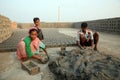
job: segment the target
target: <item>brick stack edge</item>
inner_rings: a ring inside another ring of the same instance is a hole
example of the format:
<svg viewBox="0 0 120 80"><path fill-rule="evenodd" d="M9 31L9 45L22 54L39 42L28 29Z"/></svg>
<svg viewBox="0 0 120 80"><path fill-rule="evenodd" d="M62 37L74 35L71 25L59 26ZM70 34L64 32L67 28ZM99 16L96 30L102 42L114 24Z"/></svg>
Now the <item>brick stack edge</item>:
<svg viewBox="0 0 120 80"><path fill-rule="evenodd" d="M6 40L11 36L13 31L12 30L11 23L10 19L4 16L0 15L0 43L1 43Z"/></svg>

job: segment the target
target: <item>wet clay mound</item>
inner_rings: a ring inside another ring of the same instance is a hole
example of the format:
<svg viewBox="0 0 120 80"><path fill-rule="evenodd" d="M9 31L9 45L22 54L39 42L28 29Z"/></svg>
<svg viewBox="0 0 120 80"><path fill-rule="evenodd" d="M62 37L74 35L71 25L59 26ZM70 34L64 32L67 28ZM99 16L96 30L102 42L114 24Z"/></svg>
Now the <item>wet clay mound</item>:
<svg viewBox="0 0 120 80"><path fill-rule="evenodd" d="M61 51L59 52L60 56L60 57L52 61L50 61L49 65L48 65L51 72L55 75L55 79L58 80L120 80L120 59L107 55L105 55L100 52L89 50L79 50L75 49L71 51Z"/></svg>

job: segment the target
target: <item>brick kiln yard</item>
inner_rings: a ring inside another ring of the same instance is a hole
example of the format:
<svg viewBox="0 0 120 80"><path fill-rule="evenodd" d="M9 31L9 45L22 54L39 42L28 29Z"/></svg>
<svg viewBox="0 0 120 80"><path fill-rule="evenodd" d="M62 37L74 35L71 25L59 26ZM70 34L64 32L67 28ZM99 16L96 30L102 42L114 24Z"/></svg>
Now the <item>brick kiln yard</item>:
<svg viewBox="0 0 120 80"><path fill-rule="evenodd" d="M41 64L37 62L36 62L40 68L41 69L39 74L33 75L29 75L26 71L22 70L20 61L17 60L16 53L14 52L2 52L0 54L0 80L53 80L55 79L55 75L50 71L48 65L50 63L45 64ZM100 39L99 46L98 48L100 53L110 55L113 57L117 57L117 59L120 60L120 42L119 44L120 39L120 35L111 34L105 33L100 33ZM58 45L58 42L62 43L62 42L63 39L64 43L62 44L67 44L67 45L70 46L75 44L75 35L78 30L79 29L65 28L54 28L50 29L51 28L47 29L43 29L43 32L48 40L49 37L50 41L52 39L56 41L52 41L56 43L53 47L55 47L55 45ZM13 34L12 37L11 37L0 45L0 48L5 48L3 49L11 51L10 50L11 47L13 51L14 49L15 51L16 43L18 42L16 38L16 42L12 43L16 35L17 37L18 35ZM59 56L58 52L60 51L60 47L56 48L47 48L48 54L49 52L50 60L54 60L55 58L59 57ZM73 49L79 49L75 46L72 47L67 47L66 49L67 51L71 51ZM18 31L13 32L17 34L20 31L22 32L20 33L25 33L24 37L26 35L27 35L26 30L21 31L21 30L16 30ZM120 76L120 62L118 61L118 69L117 67L118 75L116 76ZM51 35L45 32L50 32L48 31L52 31L51 34L54 35L55 36L48 36ZM51 45L50 43L46 43L49 41L45 40L45 43L50 46L47 47L50 47ZM68 40L64 41L65 36L68 39L72 39L69 41ZM9 44L7 48L6 49L5 43L7 46L7 41ZM24 36L19 35L19 37L23 37ZM59 40L62 39L60 42ZM59 37L60 39L57 39ZM68 43L66 41L67 41L70 43ZM68 44L72 44L70 45L68 45ZM61 79L60 79L58 80L63 80ZM103 79L101 80L106 80L104 79ZM115 80L120 80L118 79L117 79ZM55 34L56 32L56 36ZM109 80L109 78L107 79ZM66 78L65 80L67 80Z"/></svg>

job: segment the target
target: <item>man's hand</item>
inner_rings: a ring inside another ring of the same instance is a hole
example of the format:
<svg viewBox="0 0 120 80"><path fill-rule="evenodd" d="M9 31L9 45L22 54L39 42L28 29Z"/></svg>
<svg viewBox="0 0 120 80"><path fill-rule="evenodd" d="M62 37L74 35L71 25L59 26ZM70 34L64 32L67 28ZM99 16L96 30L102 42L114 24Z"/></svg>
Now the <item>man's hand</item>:
<svg viewBox="0 0 120 80"><path fill-rule="evenodd" d="M80 49L86 49L84 47L80 46L79 45Z"/></svg>
<svg viewBox="0 0 120 80"><path fill-rule="evenodd" d="M86 49L86 47L84 46L79 45L80 49Z"/></svg>

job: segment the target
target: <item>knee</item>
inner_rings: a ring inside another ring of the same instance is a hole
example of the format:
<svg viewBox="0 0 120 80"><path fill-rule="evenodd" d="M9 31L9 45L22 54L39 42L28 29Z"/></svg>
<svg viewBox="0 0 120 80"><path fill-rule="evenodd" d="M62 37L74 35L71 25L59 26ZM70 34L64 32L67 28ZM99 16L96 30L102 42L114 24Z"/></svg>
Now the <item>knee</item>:
<svg viewBox="0 0 120 80"><path fill-rule="evenodd" d="M18 44L18 47L22 47L26 45L25 44L24 41L20 41Z"/></svg>
<svg viewBox="0 0 120 80"><path fill-rule="evenodd" d="M99 32L95 32L93 36L95 37L99 37Z"/></svg>
<svg viewBox="0 0 120 80"><path fill-rule="evenodd" d="M99 32L96 32L93 34L98 35L99 35Z"/></svg>

